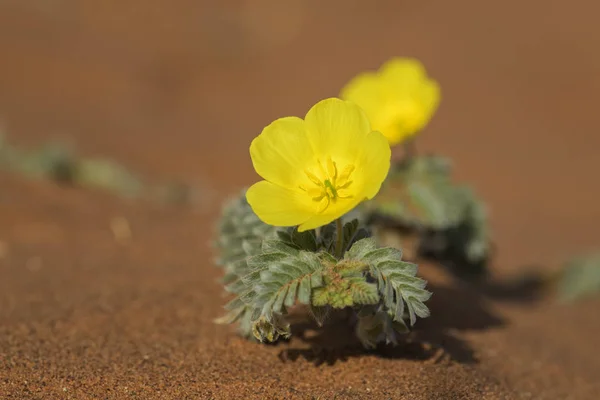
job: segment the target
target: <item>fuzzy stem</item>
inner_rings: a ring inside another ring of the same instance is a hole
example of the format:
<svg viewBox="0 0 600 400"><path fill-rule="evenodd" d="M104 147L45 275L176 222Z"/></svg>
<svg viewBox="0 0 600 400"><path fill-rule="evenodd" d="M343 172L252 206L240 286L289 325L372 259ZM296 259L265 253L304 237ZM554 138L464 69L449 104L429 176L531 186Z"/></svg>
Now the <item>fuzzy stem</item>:
<svg viewBox="0 0 600 400"><path fill-rule="evenodd" d="M336 246L336 257L341 260L343 249L343 230L342 219L341 217L336 220L336 233L337 237Z"/></svg>

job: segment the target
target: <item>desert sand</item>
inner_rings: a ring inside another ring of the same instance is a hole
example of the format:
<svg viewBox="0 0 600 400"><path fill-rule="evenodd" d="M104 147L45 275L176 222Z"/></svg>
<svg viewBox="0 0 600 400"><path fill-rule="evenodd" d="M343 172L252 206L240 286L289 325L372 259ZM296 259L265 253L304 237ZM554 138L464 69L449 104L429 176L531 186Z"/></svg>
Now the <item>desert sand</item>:
<svg viewBox="0 0 600 400"><path fill-rule="evenodd" d="M469 183L488 204L496 253L490 266L492 282L504 282L528 269L556 271L569 257L598 247L600 217L597 101L600 88L599 5L589 1L483 2L477 0L412 2L298 1L284 5L268 1L246 2L162 1L116 2L7 0L0 3L0 112L9 141L27 148L59 137L71 141L82 155L110 157L156 181L178 179L201 188L198 203L185 207L158 205L146 200L127 200L108 193L60 186L50 181L31 180L8 172L0 172L0 399L596 399L600 388L600 359L598 351L600 297L563 305L548 292L532 299L524 293L458 280L436 265L423 263L420 275L430 280L432 317L422 321L398 348L366 353L334 323L320 331L300 322L290 343L265 346L239 339L231 327L213 325L225 302L210 245L221 202L256 180L247 151L250 142L266 124L283 115L302 115L319 99L336 96L340 87L358 71L374 69L391 56L417 56L442 86L443 100L437 115L419 139L419 152L446 155L454 160L456 180ZM110 224L116 218L127 220L132 235L116 240Z"/></svg>

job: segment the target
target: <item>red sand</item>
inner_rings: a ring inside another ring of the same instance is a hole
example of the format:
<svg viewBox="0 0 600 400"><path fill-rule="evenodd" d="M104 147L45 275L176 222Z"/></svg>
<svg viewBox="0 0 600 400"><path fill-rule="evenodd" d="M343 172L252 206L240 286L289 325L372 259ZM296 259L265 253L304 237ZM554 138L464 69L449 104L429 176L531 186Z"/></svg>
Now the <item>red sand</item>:
<svg viewBox="0 0 600 400"><path fill-rule="evenodd" d="M33 1L6 0L0 4L0 107L11 142L29 146L56 137L70 137L83 154L112 157L158 181L177 176L207 188L202 206L195 210L127 201L102 193L67 188L0 173L0 241L6 246L0 253L0 399L133 398L145 399L221 398L509 399L595 399L600 388L600 358L594 346L600 333L599 298L562 306L550 298L528 303L490 297L480 287L457 282L431 265L423 265L422 273L432 284L432 318L422 321L403 347L377 354L358 351L351 340L339 343L335 324L320 335L308 329L287 344L263 346L239 340L230 328L212 324L224 304L208 244L221 199L255 180L246 149L263 125L282 115L302 115L316 100L334 95L352 75L397 54L419 57L443 87L443 104L419 143L422 150L448 155L455 161L457 179L471 184L490 205L497 256L492 267L496 278L508 277L528 266L553 269L572 255L598 246L598 147L597 96L600 85L600 55L595 51L600 30L596 22L600 6L582 1L548 1L539 6L515 0L493 3L476 1L378 2L377 7L358 1L297 2L294 9L270 1L203 4L195 1L143 2L118 7L121 2ZM113 217L126 217L133 231L129 243L116 243L109 226ZM266 5L262 10L244 8L244 4Z"/></svg>

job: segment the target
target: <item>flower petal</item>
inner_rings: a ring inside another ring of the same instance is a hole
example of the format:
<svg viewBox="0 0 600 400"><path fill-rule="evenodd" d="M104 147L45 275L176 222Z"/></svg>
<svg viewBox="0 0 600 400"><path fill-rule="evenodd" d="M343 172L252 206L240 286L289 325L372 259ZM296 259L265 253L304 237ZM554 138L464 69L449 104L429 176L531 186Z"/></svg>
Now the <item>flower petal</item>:
<svg viewBox="0 0 600 400"><path fill-rule="evenodd" d="M327 224L342 216L350 211L363 201L374 197L378 192L389 171L391 159L391 151L390 146L385 136L377 131L370 133L362 138L358 144L361 149L356 159L355 163L356 169L352 173L352 184L346 189L341 189L341 194L352 196L349 198L338 198L336 202L330 204L327 208L324 213L314 216L299 226L298 230L303 231L316 228Z"/></svg>
<svg viewBox="0 0 600 400"><path fill-rule="evenodd" d="M388 141L384 135L379 132L375 131L370 133L366 139L361 142L362 151L359 156L356 163L357 168L353 175L354 180L361 197L361 200L373 198L378 192L390 169L391 151Z"/></svg>
<svg viewBox="0 0 600 400"><path fill-rule="evenodd" d="M297 230L301 232L323 226L343 216L354 208L366 198L362 198L354 197L350 199L339 199L334 203L329 204L329 205L324 213L315 215L299 226Z"/></svg>
<svg viewBox="0 0 600 400"><path fill-rule="evenodd" d="M300 225L312 217L315 213L315 203L306 193L299 191L282 187L267 181L260 181L249 188L246 193L246 198L252 209L262 221L270 225L279 226L291 226Z"/></svg>
<svg viewBox="0 0 600 400"><path fill-rule="evenodd" d="M381 79L386 82L389 90L393 92L402 91L411 91L420 86L422 81L426 79L426 72L424 67L421 62L416 59L410 58L393 58L382 65L379 71Z"/></svg>
<svg viewBox="0 0 600 400"><path fill-rule="evenodd" d="M307 138L305 124L302 119L295 117L288 117L278 119L263 129L260 135L253 140L249 150L255 170L260 176L266 180L284 187L296 189L303 178L303 168L314 157L311 145Z"/></svg>
<svg viewBox="0 0 600 400"><path fill-rule="evenodd" d="M336 161L342 159L347 162L353 162L360 149L358 145L371 130L369 121L364 111L354 103L334 98L329 98L319 102L310 109L305 117L307 137L317 157L333 157Z"/></svg>
<svg viewBox="0 0 600 400"><path fill-rule="evenodd" d="M393 58L382 65L377 73L370 72L361 74L351 80L341 92L342 98L355 102L365 111L370 120L372 129L383 133L392 145L399 143L414 135L425 127L437 109L440 97L439 87L437 82L428 78L424 67L420 61L412 58Z"/></svg>
<svg viewBox="0 0 600 400"><path fill-rule="evenodd" d="M382 91L383 93L381 82L377 74L370 72L366 72L358 75L351 80L347 85L343 87L340 94L343 99L351 101L360 106L369 116L376 113L382 102Z"/></svg>
<svg viewBox="0 0 600 400"><path fill-rule="evenodd" d="M427 116L426 120L423 125L426 125L433 115L437 109L440 102L441 96L441 92L439 84L435 81L431 79L426 79L423 83L420 91L418 96L423 106L427 111Z"/></svg>

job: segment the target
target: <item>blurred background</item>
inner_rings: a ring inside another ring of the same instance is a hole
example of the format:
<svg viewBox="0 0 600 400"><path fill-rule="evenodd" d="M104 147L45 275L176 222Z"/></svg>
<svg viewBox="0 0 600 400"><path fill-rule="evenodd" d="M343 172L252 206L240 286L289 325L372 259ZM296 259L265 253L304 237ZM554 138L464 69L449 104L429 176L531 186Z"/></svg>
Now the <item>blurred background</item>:
<svg viewBox="0 0 600 400"><path fill-rule="evenodd" d="M417 57L442 87L442 105L418 141L419 151L444 155L454 160L456 180L470 184L489 206L493 236L497 251L492 267L495 275L511 274L530 264L554 268L573 255L598 247L600 142L597 106L600 92L599 3L591 0L499 1L460 0L450 1L259 0L233 1L174 0L170 1L0 0L0 118L6 138L13 144L28 148L57 138L70 141L82 155L109 157L155 180L176 179L203 184L207 192L216 193L198 218L176 237L198 236L201 228L213 223L220 200L257 180L248 155L249 142L273 119L290 115L302 116L319 99L338 95L340 88L358 72L376 69L393 56ZM45 201L43 196L26 196L32 208ZM71 192L52 192L53 202L59 202ZM12 212L13 203L3 201L3 216ZM4 174L5 189L12 190Z"/></svg>
<svg viewBox="0 0 600 400"><path fill-rule="evenodd" d="M201 1L193 0L131 2L58 0L0 1L0 114L9 138L25 145L55 137L70 137L85 154L109 155L146 173L194 179L203 178L218 188L231 191L254 180L246 147L267 123L283 115L302 115L319 99L337 95L340 88L359 71L375 69L392 56L411 56L420 59L442 88L443 102L432 122L419 139L421 149L446 155L455 161L457 178L471 183L490 204L496 234L503 238L502 264L514 264L513 254L519 254L520 262L551 262L561 255L594 246L598 238L593 221L600 221L600 209L596 206L598 121L595 109L600 88L600 57L595 50L600 33L595 20L600 8L594 1L513 1L493 2L467 1L309 1L293 0Z"/></svg>

